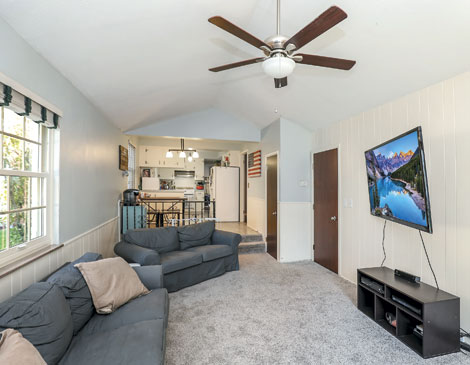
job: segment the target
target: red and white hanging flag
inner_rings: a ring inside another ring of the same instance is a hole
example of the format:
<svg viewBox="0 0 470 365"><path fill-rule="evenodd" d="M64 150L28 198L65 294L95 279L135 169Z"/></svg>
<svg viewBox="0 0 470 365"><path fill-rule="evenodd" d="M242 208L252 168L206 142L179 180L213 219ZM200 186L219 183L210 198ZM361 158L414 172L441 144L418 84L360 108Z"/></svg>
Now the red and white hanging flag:
<svg viewBox="0 0 470 365"><path fill-rule="evenodd" d="M248 177L252 178L255 177L260 177L261 175L261 150L258 150L248 155Z"/></svg>

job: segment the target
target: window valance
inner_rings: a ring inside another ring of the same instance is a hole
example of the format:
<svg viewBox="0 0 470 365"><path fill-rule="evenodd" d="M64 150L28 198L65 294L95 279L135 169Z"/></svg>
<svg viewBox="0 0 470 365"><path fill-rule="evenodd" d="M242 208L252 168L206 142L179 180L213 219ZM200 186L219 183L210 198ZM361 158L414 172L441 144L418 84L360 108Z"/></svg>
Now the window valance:
<svg viewBox="0 0 470 365"><path fill-rule="evenodd" d="M37 123L43 123L46 127L55 129L59 127L59 115L53 112L13 89L10 86L0 82L0 106L7 107L22 116L26 116Z"/></svg>

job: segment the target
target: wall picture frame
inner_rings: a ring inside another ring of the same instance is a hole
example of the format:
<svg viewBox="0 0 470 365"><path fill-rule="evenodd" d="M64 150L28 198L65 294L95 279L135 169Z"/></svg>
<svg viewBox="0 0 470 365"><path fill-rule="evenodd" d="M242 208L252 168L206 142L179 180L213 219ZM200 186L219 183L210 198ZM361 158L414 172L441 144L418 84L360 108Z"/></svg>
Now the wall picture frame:
<svg viewBox="0 0 470 365"><path fill-rule="evenodd" d="M142 169L142 177L152 177L151 170L150 168L146 168Z"/></svg>
<svg viewBox="0 0 470 365"><path fill-rule="evenodd" d="M119 147L119 170L123 171L127 171L128 169L128 149L125 147L121 145Z"/></svg>

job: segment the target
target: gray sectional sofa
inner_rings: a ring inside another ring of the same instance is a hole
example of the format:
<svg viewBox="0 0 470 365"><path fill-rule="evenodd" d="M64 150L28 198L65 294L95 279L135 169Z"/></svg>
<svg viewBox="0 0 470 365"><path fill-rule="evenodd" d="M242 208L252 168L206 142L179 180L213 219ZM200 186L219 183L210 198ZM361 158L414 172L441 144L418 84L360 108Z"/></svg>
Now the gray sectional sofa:
<svg viewBox="0 0 470 365"><path fill-rule="evenodd" d="M234 233L216 230L214 221L204 223L184 226L147 229L141 229L129 231L124 235L124 239L115 246L114 252L129 262L138 263L143 266L150 265L162 265L164 286L170 293L214 277L219 276L226 272L239 269L238 254L238 246L241 241L241 236Z"/></svg>
<svg viewBox="0 0 470 365"><path fill-rule="evenodd" d="M35 346L48 364L101 364L163 364L165 355L165 337L168 320L169 302L167 290L162 288L163 280L161 266L150 266L134 268L143 283L151 292L144 296L134 299L121 307L111 314L96 314L88 288L81 274L73 265L79 262L95 261L101 258L99 254L87 253L79 259L62 267L42 282L33 284L15 296L0 304L0 331L9 328L17 329Z"/></svg>

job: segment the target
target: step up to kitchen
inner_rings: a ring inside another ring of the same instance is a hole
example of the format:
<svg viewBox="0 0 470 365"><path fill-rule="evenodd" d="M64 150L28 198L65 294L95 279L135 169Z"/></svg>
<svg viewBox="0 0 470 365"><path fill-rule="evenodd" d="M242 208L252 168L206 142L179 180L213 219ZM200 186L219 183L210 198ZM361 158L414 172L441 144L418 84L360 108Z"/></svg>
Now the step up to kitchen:
<svg viewBox="0 0 470 365"><path fill-rule="evenodd" d="M263 241L263 236L260 234L247 234L243 235L242 233L242 241L240 242L258 242Z"/></svg>
<svg viewBox="0 0 470 365"><path fill-rule="evenodd" d="M241 254L262 253L266 253L266 243L263 241L252 241L244 242L242 241L239 245L238 251L240 255Z"/></svg>

